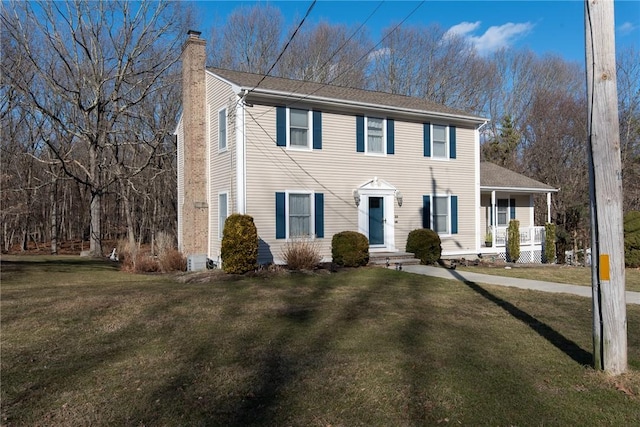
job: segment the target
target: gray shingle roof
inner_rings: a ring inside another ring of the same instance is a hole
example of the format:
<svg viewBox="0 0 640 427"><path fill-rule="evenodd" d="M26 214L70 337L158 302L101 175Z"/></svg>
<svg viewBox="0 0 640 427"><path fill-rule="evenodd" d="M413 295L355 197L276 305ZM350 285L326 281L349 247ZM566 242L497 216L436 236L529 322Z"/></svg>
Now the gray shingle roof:
<svg viewBox="0 0 640 427"><path fill-rule="evenodd" d="M212 73L238 86L242 89L252 89L260 82L257 92L264 91L274 91L290 95L295 99L305 98L309 99L320 98L381 106L420 111L420 112L459 116L469 119L474 119L481 124L485 119L463 111L455 109L420 98L333 85L299 80L268 76L262 80L263 75L215 68L206 68Z"/></svg>
<svg viewBox="0 0 640 427"><path fill-rule="evenodd" d="M480 187L495 188L524 189L531 190L552 191L558 190L548 185L527 177L521 174L502 167L492 163L491 162L480 162Z"/></svg>

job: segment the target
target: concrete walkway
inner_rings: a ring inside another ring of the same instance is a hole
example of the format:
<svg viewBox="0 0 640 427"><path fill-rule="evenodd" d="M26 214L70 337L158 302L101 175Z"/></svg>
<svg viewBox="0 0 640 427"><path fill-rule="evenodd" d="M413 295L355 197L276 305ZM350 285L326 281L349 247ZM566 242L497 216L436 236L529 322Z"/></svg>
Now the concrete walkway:
<svg viewBox="0 0 640 427"><path fill-rule="evenodd" d="M418 274L448 279L503 286L506 286L548 292L572 294L592 298L592 291L591 287L549 282L489 275L437 267L420 265L407 265L403 267L403 271ZM640 304L640 292L636 292L626 291L626 304Z"/></svg>

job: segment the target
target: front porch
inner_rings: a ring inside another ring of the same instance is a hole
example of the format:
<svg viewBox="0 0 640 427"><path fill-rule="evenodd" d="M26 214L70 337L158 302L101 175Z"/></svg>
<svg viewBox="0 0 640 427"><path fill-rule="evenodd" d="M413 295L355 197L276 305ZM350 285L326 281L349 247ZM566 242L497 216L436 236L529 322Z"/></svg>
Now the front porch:
<svg viewBox="0 0 640 427"><path fill-rule="evenodd" d="M520 227L519 233L520 235L520 258L515 262L522 263L541 263L543 260L543 247L545 239L545 228L542 226L532 226L530 227ZM492 235L492 239L490 243L485 242L480 249L480 254L484 257L493 257L507 261L507 227L492 226L488 234ZM486 236L481 237L486 240Z"/></svg>

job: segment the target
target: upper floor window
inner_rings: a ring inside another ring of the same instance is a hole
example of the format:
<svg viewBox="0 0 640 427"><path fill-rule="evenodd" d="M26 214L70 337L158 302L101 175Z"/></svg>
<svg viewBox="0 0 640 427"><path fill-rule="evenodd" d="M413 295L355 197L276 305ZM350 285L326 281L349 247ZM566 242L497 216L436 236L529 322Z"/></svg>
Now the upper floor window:
<svg viewBox="0 0 640 427"><path fill-rule="evenodd" d="M276 137L275 141L277 146L303 150L318 150L322 149L322 113L319 111L312 111L304 109L276 106Z"/></svg>
<svg viewBox="0 0 640 427"><path fill-rule="evenodd" d="M391 155L395 153L394 120L389 118L380 118L360 116L356 116L356 151L369 154L382 155Z"/></svg>
<svg viewBox="0 0 640 427"><path fill-rule="evenodd" d="M309 111L298 109L289 109L289 146L297 148L309 148L310 144L309 131L309 124L310 120L309 115Z"/></svg>
<svg viewBox="0 0 640 427"><path fill-rule="evenodd" d="M227 148L227 112L226 107L218 111L218 147L219 151L225 151Z"/></svg>
<svg viewBox="0 0 640 427"><path fill-rule="evenodd" d="M456 159L456 127L436 124L424 123L424 135L423 139L424 153L424 157L432 157L438 159Z"/></svg>
<svg viewBox="0 0 640 427"><path fill-rule="evenodd" d="M366 152L373 154L384 154L385 152L384 120L379 118L375 118L367 117L367 125L366 129L367 133L366 142L367 140L367 145Z"/></svg>

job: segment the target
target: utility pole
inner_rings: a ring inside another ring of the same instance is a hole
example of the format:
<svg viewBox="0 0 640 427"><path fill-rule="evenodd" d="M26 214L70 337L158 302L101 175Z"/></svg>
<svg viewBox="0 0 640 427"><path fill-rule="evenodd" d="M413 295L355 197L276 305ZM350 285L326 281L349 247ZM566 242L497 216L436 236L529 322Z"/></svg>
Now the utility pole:
<svg viewBox="0 0 640 427"><path fill-rule="evenodd" d="M600 369L615 375L623 373L627 370L627 333L622 202L622 178L617 93L614 30L614 9L613 0L585 0L586 77L588 110L588 149L591 222L591 241L594 364L596 369Z"/></svg>

